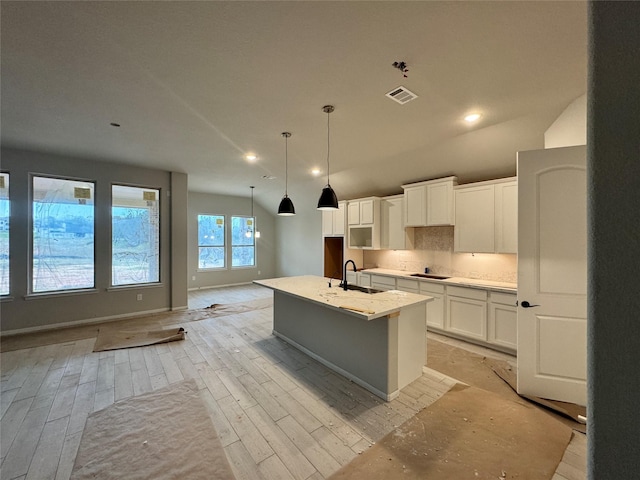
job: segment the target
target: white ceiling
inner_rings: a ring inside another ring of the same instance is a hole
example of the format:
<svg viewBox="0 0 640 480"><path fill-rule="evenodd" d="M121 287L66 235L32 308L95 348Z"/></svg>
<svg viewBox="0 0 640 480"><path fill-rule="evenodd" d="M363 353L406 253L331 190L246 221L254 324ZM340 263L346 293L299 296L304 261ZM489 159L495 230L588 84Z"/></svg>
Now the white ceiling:
<svg viewBox="0 0 640 480"><path fill-rule="evenodd" d="M571 101L586 92L587 36L586 2L535 1L531 2L366 2L362 1L276 2L264 1L164 2L15 2L1 1L2 145L119 162L188 173L191 191L247 196L254 184L256 201L274 211L284 191L284 140L280 134L289 130L289 193L295 204L296 195L318 196L327 178L312 178L310 170L318 166L326 176L327 118L321 107L331 103L331 183L341 199L398 193L403 183L456 174L462 183L515 174L515 151L543 147L543 133ZM401 84L420 96L403 106L384 95ZM475 126L465 125L461 117L473 109L484 113ZM391 65L395 60L408 63L408 78ZM259 160L249 164L242 156L255 151Z"/></svg>

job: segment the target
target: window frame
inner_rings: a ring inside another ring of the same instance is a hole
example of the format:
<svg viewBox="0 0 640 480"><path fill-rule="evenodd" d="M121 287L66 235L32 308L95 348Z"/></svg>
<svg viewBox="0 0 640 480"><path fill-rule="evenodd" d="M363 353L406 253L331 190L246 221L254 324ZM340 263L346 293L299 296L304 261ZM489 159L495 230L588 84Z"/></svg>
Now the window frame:
<svg viewBox="0 0 640 480"><path fill-rule="evenodd" d="M231 228L229 233L231 237L230 246L231 246L230 253L231 260L230 263L231 269L246 269L257 268L257 253L255 232L256 230L255 216L247 215L231 215ZM250 238L253 240L251 245L244 244L238 245L234 245L233 240L233 218L240 218L251 219L253 228L252 234ZM253 249L253 265L245 265L233 266L233 252L234 248L239 247L249 247L250 245Z"/></svg>
<svg viewBox="0 0 640 480"><path fill-rule="evenodd" d="M154 186L135 184L129 184L122 182L110 182L109 222L110 239L109 244L109 290L116 289L136 288L154 286L162 285L162 276L163 272L162 267L162 200L162 188ZM114 187L122 187L138 189L144 194L144 191L152 191L157 194L157 230L157 267L158 276L157 280L143 282L116 284L114 282L114 261L113 238L114 233L113 228Z"/></svg>
<svg viewBox="0 0 640 480"><path fill-rule="evenodd" d="M207 272L227 270L228 261L227 260L228 248L227 237L228 233L227 224L227 216L223 214L201 213L196 213L196 237L197 259L197 272ZM223 241L222 245L200 245L200 217L221 217L223 220L223 236L222 234ZM200 267L200 248L222 248L223 252L222 259L223 257L223 265L220 267Z"/></svg>
<svg viewBox="0 0 640 480"><path fill-rule="evenodd" d="M27 279L27 297L32 297L55 296L91 292L97 292L97 243L96 238L98 207L97 202L98 181L94 179L64 175L59 175L44 173L30 172L28 176L29 181L28 186L28 216L27 220L28 250L27 266L28 270ZM34 291L34 202L34 183L36 178L40 178L73 182L89 183L93 185L93 281L93 285L89 287L82 287L65 289Z"/></svg>
<svg viewBox="0 0 640 480"><path fill-rule="evenodd" d="M12 213L11 190L11 182L10 178L11 176L10 171L0 170L0 175L7 178L7 183L4 187L6 190L8 206L7 229L7 245L8 249L7 264L7 268L6 272L7 276L7 287L8 289L6 293L0 293L0 298L5 299L10 299L13 291L12 284L12 276L11 253L10 255L11 247L11 233Z"/></svg>

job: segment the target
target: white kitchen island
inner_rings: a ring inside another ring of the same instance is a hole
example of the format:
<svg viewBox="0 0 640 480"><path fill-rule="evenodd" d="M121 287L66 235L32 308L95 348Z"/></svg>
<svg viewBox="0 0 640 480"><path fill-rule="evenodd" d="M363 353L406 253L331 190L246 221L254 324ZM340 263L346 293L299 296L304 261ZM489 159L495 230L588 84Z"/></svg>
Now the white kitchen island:
<svg viewBox="0 0 640 480"><path fill-rule="evenodd" d="M426 356L426 304L432 297L394 290L370 294L358 291L344 290L336 284L329 288L329 279L315 276L297 276L253 281L274 291L274 334L305 353L389 402L398 395L400 390L422 374Z"/></svg>

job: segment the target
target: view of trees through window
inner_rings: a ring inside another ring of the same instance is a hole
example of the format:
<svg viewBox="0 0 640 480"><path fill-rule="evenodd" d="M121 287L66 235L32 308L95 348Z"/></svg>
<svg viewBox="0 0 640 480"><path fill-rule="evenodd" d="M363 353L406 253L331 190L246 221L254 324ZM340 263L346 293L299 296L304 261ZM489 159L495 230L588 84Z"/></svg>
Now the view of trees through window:
<svg viewBox="0 0 640 480"><path fill-rule="evenodd" d="M159 190L118 185L112 185L112 286L159 282L160 277L159 266L159 238L160 234L159 223Z"/></svg>
<svg viewBox="0 0 640 480"><path fill-rule="evenodd" d="M31 223L30 262L31 272L29 293L41 293L92 288L96 286L95 221L95 182L33 175L31 179ZM160 282L160 190L133 186L112 185L111 222L112 231L111 246L111 278L113 286L121 286ZM255 217L231 216L231 230L227 234L224 215L198 215L198 269L223 269L227 264L226 236L230 236L231 267L252 267L256 265L255 250ZM10 219L9 173L0 173L0 295L10 295L9 231Z"/></svg>
<svg viewBox="0 0 640 480"><path fill-rule="evenodd" d="M198 215L198 268L202 269L225 268L225 229L224 216L220 215Z"/></svg>
<svg viewBox="0 0 640 480"><path fill-rule="evenodd" d="M88 288L93 288L95 284L94 265L94 227L95 223L94 202L94 183L53 178L34 176L32 186L32 262L31 291L41 292Z"/></svg>
<svg viewBox="0 0 640 480"><path fill-rule="evenodd" d="M255 265L255 254L254 217L249 217L231 216L232 228L231 232L232 238L232 267L243 267Z"/></svg>
<svg viewBox="0 0 640 480"><path fill-rule="evenodd" d="M9 189L9 173L0 173L0 295L8 295L10 292L9 278L10 273L9 268L9 226L10 212Z"/></svg>

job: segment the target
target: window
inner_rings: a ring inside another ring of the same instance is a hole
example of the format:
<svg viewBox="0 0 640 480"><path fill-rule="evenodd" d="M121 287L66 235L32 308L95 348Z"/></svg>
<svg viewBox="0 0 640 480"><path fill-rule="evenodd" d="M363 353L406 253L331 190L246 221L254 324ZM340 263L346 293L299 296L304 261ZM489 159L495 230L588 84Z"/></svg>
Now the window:
<svg viewBox="0 0 640 480"><path fill-rule="evenodd" d="M232 267L244 267L255 266L255 250L254 227L254 217L247 217L231 216L232 226Z"/></svg>
<svg viewBox="0 0 640 480"><path fill-rule="evenodd" d="M9 226L10 212L9 189L9 173L0 173L0 295L7 295L10 293L9 282L10 269L9 262Z"/></svg>
<svg viewBox="0 0 640 480"><path fill-rule="evenodd" d="M160 281L159 268L160 250L159 205L160 191L156 189L143 188L118 185L112 185L112 286L153 283Z"/></svg>
<svg viewBox="0 0 640 480"><path fill-rule="evenodd" d="M198 215L198 269L204 269L225 268L225 227L224 216L220 215Z"/></svg>
<svg viewBox="0 0 640 480"><path fill-rule="evenodd" d="M32 176L32 213L31 292L62 291L76 289L91 288L95 287L94 262L94 195L95 185L91 182Z"/></svg>

